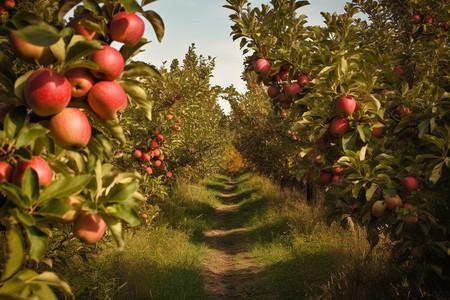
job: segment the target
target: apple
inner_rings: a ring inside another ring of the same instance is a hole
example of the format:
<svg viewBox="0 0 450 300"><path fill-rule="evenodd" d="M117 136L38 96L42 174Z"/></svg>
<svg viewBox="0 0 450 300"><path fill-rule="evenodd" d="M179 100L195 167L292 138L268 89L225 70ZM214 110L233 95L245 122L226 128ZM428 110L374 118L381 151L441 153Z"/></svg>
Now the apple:
<svg viewBox="0 0 450 300"><path fill-rule="evenodd" d="M74 29L75 33L83 36L87 39L89 40L96 39L100 36L100 34L90 29L89 29L79 23L83 20L93 20L93 18L90 14L86 13L83 13L73 18L67 25L67 27L70 27Z"/></svg>
<svg viewBox="0 0 450 300"><path fill-rule="evenodd" d="M11 9L15 7L15 5L16 5L14 0L4 0L3 5L6 9Z"/></svg>
<svg viewBox="0 0 450 300"><path fill-rule="evenodd" d="M0 5L0 15L3 15L7 13L6 8L2 5Z"/></svg>
<svg viewBox="0 0 450 300"><path fill-rule="evenodd" d="M174 131L177 131L181 128L179 126L175 125L173 125L172 128Z"/></svg>
<svg viewBox="0 0 450 300"><path fill-rule="evenodd" d="M338 136L342 136L348 131L349 125L349 124L346 118L342 117L337 117L333 118L328 129L328 132L333 135Z"/></svg>
<svg viewBox="0 0 450 300"><path fill-rule="evenodd" d="M357 104L356 100L353 97L349 96L345 96L340 98L339 98L336 103L336 112L341 115L350 115L355 111Z"/></svg>
<svg viewBox="0 0 450 300"><path fill-rule="evenodd" d="M379 128L374 128L372 131L372 135L376 137L381 137L383 131L383 127L377 127ZM378 121L377 122L378 124L385 125L382 122Z"/></svg>
<svg viewBox="0 0 450 300"><path fill-rule="evenodd" d="M402 181L402 185L407 192L411 192L417 190L418 188L418 182L416 178L414 177L404 177Z"/></svg>
<svg viewBox="0 0 450 300"><path fill-rule="evenodd" d="M149 161L151 158L149 154L147 153L145 153L142 155L142 159L145 161Z"/></svg>
<svg viewBox="0 0 450 300"><path fill-rule="evenodd" d="M289 97L291 97L302 90L301 86L298 83L294 82L286 89L286 95Z"/></svg>
<svg viewBox="0 0 450 300"><path fill-rule="evenodd" d="M86 95L95 83L95 79L92 75L88 69L80 67L74 68L69 70L64 74L67 79L71 85L72 97L78 98Z"/></svg>
<svg viewBox="0 0 450 300"><path fill-rule="evenodd" d="M124 60L122 54L117 50L109 46L105 45L102 47L105 49L96 51L88 56L88 59L98 65L99 69L96 70L92 69L90 71L95 78L102 80L114 80L118 78L121 74L123 70L124 66Z"/></svg>
<svg viewBox="0 0 450 300"><path fill-rule="evenodd" d="M69 104L71 97L71 86L68 80L62 75L50 69L39 69L41 70L34 71L27 79L24 85L24 93L25 99L29 107L39 116L50 116L58 113L64 109Z"/></svg>
<svg viewBox="0 0 450 300"><path fill-rule="evenodd" d="M151 143L151 147L154 148L158 148L159 146L157 141L156 140L152 140Z"/></svg>
<svg viewBox="0 0 450 300"><path fill-rule="evenodd" d="M335 162L332 167L332 173L335 175L340 175L342 173L343 169L341 166L339 166L337 162Z"/></svg>
<svg viewBox="0 0 450 300"><path fill-rule="evenodd" d="M269 61L263 58L259 59L255 62L254 67L255 72L259 74L259 75L266 76L271 72L271 65Z"/></svg>
<svg viewBox="0 0 450 300"><path fill-rule="evenodd" d="M418 247L412 247L410 251L412 257L417 258L419 257L419 251Z"/></svg>
<svg viewBox="0 0 450 300"><path fill-rule="evenodd" d="M106 224L102 218L97 214L85 213L81 213L76 220L73 228L73 232L75 236L84 242L88 244L92 244L100 240L104 234L106 228Z"/></svg>
<svg viewBox="0 0 450 300"><path fill-rule="evenodd" d="M144 213L142 213L141 216L143 219L147 219L148 218L148 214Z"/></svg>
<svg viewBox="0 0 450 300"><path fill-rule="evenodd" d="M160 156L161 154L161 153L160 149L154 149L153 153L154 151L154 156Z"/></svg>
<svg viewBox="0 0 450 300"><path fill-rule="evenodd" d="M11 32L9 36L9 39L12 50L16 56L26 62L31 63L35 63L37 62L42 65L47 65L52 63L56 61L56 59L49 47L45 47L36 45L26 42L20 38L15 34Z"/></svg>
<svg viewBox="0 0 450 300"><path fill-rule="evenodd" d="M52 117L45 126L50 130L49 135L54 138L56 144L65 149L70 150L77 150L86 146L90 140L91 134L91 126L88 119L84 113L77 108L68 107Z"/></svg>
<svg viewBox="0 0 450 300"><path fill-rule="evenodd" d="M337 175L333 175L332 180L332 182L339 183L341 178L341 176Z"/></svg>
<svg viewBox="0 0 450 300"><path fill-rule="evenodd" d="M133 46L137 44L143 36L145 29L145 25L143 21L139 16L132 12L128 13L123 11L114 15L110 22L109 28L109 32L112 40L123 43L128 46Z"/></svg>
<svg viewBox="0 0 450 300"><path fill-rule="evenodd" d="M415 13L412 17L412 22L416 24L422 23L421 22L422 20L420 15L416 14Z"/></svg>
<svg viewBox="0 0 450 300"><path fill-rule="evenodd" d="M157 167L160 167L162 165L162 161L160 160L156 160L152 163Z"/></svg>
<svg viewBox="0 0 450 300"><path fill-rule="evenodd" d="M134 153L134 157L137 158L141 158L143 154L142 153L140 150L135 150Z"/></svg>
<svg viewBox="0 0 450 300"><path fill-rule="evenodd" d="M101 117L108 120L117 120L117 112L121 111L127 107L127 96L121 85L114 81L100 81L95 84L91 89L88 94L88 102L93 111Z"/></svg>
<svg viewBox="0 0 450 300"><path fill-rule="evenodd" d="M302 86L309 82L310 81L309 77L305 74L302 74L298 75L297 79L297 83L301 86Z"/></svg>
<svg viewBox="0 0 450 300"><path fill-rule="evenodd" d="M422 20L423 23L427 23L432 24L433 22L433 17L429 15L425 15Z"/></svg>
<svg viewBox="0 0 450 300"><path fill-rule="evenodd" d="M169 120L173 118L173 115L170 115L170 114L166 116L168 118L166 119L170 119Z"/></svg>
<svg viewBox="0 0 450 300"><path fill-rule="evenodd" d="M398 65L394 67L393 71L399 75L404 75L404 70L402 66L400 65Z"/></svg>
<svg viewBox="0 0 450 300"><path fill-rule="evenodd" d="M19 160L14 168L12 175L11 181L18 186L21 187L23 178L26 170L29 167L33 168L36 172L38 176L39 184L41 186L45 186L49 185L52 181L52 171L48 163L42 158L38 156L33 156L31 161Z"/></svg>
<svg viewBox="0 0 450 300"><path fill-rule="evenodd" d="M12 175L13 169L11 165L6 162L2 161L0 161L0 182L3 181L11 182Z"/></svg>
<svg viewBox="0 0 450 300"><path fill-rule="evenodd" d="M267 90L267 93L270 98L276 98L280 93L280 89L274 85L270 85Z"/></svg>
<svg viewBox="0 0 450 300"><path fill-rule="evenodd" d="M181 123L183 121L181 119L177 119L176 121L177 123ZM223 125L224 127L224 124Z"/></svg>
<svg viewBox="0 0 450 300"><path fill-rule="evenodd" d="M63 222L67 222L69 223L75 221L76 217L77 217L80 210L80 207L84 200L77 196L69 196L64 198L64 199L71 207L61 218Z"/></svg>
<svg viewBox="0 0 450 300"><path fill-rule="evenodd" d="M381 200L376 200L372 207L372 213L375 217L380 218L384 216L386 212L386 206L385 201Z"/></svg>
<svg viewBox="0 0 450 300"><path fill-rule="evenodd" d="M439 22L438 26L439 24L439 28L440 27L445 30L448 30L449 28L449 26L447 22L441 21L443 22Z"/></svg>
<svg viewBox="0 0 450 300"><path fill-rule="evenodd" d="M156 137L158 141L163 141L164 139L164 137L160 134L159 133Z"/></svg>
<svg viewBox="0 0 450 300"><path fill-rule="evenodd" d="M278 78L282 81L286 81L289 74L289 70L281 69L278 73Z"/></svg>
<svg viewBox="0 0 450 300"><path fill-rule="evenodd" d="M163 157L165 156L161 154L158 159L162 161L163 161L165 157ZM195 158L197 158L196 156Z"/></svg>
<svg viewBox="0 0 450 300"><path fill-rule="evenodd" d="M385 203L388 209L389 208L390 210L394 210L396 206L397 207L401 207L402 205L402 200L401 198L397 193L395 197L389 197L385 195L384 196Z"/></svg>
<svg viewBox="0 0 450 300"><path fill-rule="evenodd" d="M331 183L333 179L333 174L330 172L324 171L320 171L319 177L316 179L316 183L320 185L327 185Z"/></svg>
<svg viewBox="0 0 450 300"><path fill-rule="evenodd" d="M153 171L151 167L146 167L145 169L147 174L149 174L149 175L153 173Z"/></svg>
<svg viewBox="0 0 450 300"><path fill-rule="evenodd" d="M169 172L166 173L166 175L170 178L172 178L173 177L173 173L169 171Z"/></svg>

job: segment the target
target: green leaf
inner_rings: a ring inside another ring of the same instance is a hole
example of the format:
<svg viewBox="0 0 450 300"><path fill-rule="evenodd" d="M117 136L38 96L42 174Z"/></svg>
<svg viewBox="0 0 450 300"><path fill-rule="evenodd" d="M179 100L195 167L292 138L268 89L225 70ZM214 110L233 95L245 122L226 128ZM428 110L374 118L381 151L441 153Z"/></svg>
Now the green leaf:
<svg viewBox="0 0 450 300"><path fill-rule="evenodd" d="M144 13L143 9L141 7L137 2L136 0L119 0L119 3L121 3L125 9L126 12L128 13L133 12L137 12Z"/></svg>
<svg viewBox="0 0 450 300"><path fill-rule="evenodd" d="M395 198L397 192L395 188L391 187L392 188L383 188L383 194L390 198Z"/></svg>
<svg viewBox="0 0 450 300"><path fill-rule="evenodd" d="M128 204L129 200L133 198L133 195L136 191L138 187L138 183L136 182L126 183L128 184L119 183L114 185L105 197L100 197L99 202L100 204L113 203L124 204Z"/></svg>
<svg viewBox="0 0 450 300"><path fill-rule="evenodd" d="M30 226L32 227L25 227L25 228L30 245L30 251L29 249L30 258L38 262L43 258L46 250L48 246L49 238L47 235L36 227L34 226Z"/></svg>
<svg viewBox="0 0 450 300"><path fill-rule="evenodd" d="M149 21L153 28L159 42L163 42L162 41L164 35L165 27L163 21L159 15L155 12L150 10L149 11L145 11L143 14L145 18Z"/></svg>
<svg viewBox="0 0 450 300"><path fill-rule="evenodd" d="M98 3L94 0L83 0L84 8L94 13L94 15L100 15L102 14L102 10Z"/></svg>
<svg viewBox="0 0 450 300"><path fill-rule="evenodd" d="M125 221L131 225L132 226L138 225L140 223L140 219L139 217L132 207L128 206L120 205L113 205L113 206L116 211L113 215Z"/></svg>
<svg viewBox="0 0 450 300"><path fill-rule="evenodd" d="M5 262L3 267L3 271L1 277L1 281L3 281L15 274L21 267L23 262L24 254L25 249L21 231L19 225L12 225L8 228L6 236L6 253Z"/></svg>
<svg viewBox="0 0 450 300"><path fill-rule="evenodd" d="M31 202L34 203L35 201L39 196L39 179L37 173L33 168L30 167L26 169L22 182L22 189L25 195L27 195L30 200L31 198Z"/></svg>
<svg viewBox="0 0 450 300"><path fill-rule="evenodd" d="M356 143L357 137L357 133L356 131L352 131L345 134L344 135L342 138L342 144L344 151L354 149Z"/></svg>
<svg viewBox="0 0 450 300"><path fill-rule="evenodd" d="M366 190L365 196L368 202L369 201L372 199L372 198L378 187L378 185L374 183L372 183L369 189Z"/></svg>
<svg viewBox="0 0 450 300"><path fill-rule="evenodd" d="M66 200L58 198L54 198L45 202L45 204L35 212L38 214L52 216L60 218L69 210L70 210L71 206L68 204Z"/></svg>
<svg viewBox="0 0 450 300"><path fill-rule="evenodd" d="M295 4L295 10L299 9L299 8L310 4L309 3L308 1L297 1Z"/></svg>
<svg viewBox="0 0 450 300"><path fill-rule="evenodd" d="M14 216L18 222L19 222L25 226L32 226L36 224L35 220L32 215L27 214L23 212L16 208L14 208L10 210L9 211L13 217Z"/></svg>
<svg viewBox="0 0 450 300"><path fill-rule="evenodd" d="M49 131L48 129L44 128L41 124L37 123L29 123L29 124L21 129L17 137L15 145L18 148L29 145L34 142L37 138L45 136Z"/></svg>
<svg viewBox="0 0 450 300"><path fill-rule="evenodd" d="M50 49L53 55L54 55L58 62L62 62L65 60L66 54L66 46L65 42L61 37L57 42L50 46Z"/></svg>
<svg viewBox="0 0 450 300"><path fill-rule="evenodd" d="M27 283L32 284L36 284L45 285L60 289L61 290L67 295L69 295L73 297L73 294L71 289L68 283L60 279L55 273L51 272L44 272L40 274L28 280L27 279Z"/></svg>
<svg viewBox="0 0 450 300"><path fill-rule="evenodd" d="M420 138L423 140L427 141L435 145L440 149L445 151L445 140L442 138L438 138L438 137L427 134L423 134Z"/></svg>
<svg viewBox="0 0 450 300"><path fill-rule="evenodd" d="M156 1L158 0L142 0L141 5L143 8L146 4L147 5Z"/></svg>
<svg viewBox="0 0 450 300"><path fill-rule="evenodd" d="M52 198L61 198L77 194L82 191L87 184L93 179L93 176L89 174L81 175L71 177L64 177L50 183L42 192L39 198L39 203L42 203Z"/></svg>
<svg viewBox="0 0 450 300"><path fill-rule="evenodd" d="M105 215L100 216L102 217L111 232L116 243L120 250L121 248L122 250L125 244L124 240L124 236L122 228L122 224L119 219Z"/></svg>
<svg viewBox="0 0 450 300"><path fill-rule="evenodd" d="M11 140L14 139L22 128L25 122L27 115L27 108L24 106L17 106L12 109L6 117L4 123L4 129L6 133L6 137Z"/></svg>
<svg viewBox="0 0 450 300"><path fill-rule="evenodd" d="M78 60L94 52L100 50L104 50L100 42L96 40L90 40L82 39L82 37L74 35L72 40L68 47L67 52L66 63L69 64L73 63ZM99 68L92 62L93 65L95 65L95 69Z"/></svg>
<svg viewBox="0 0 450 300"><path fill-rule="evenodd" d="M24 209L30 208L31 206L31 201L28 197L19 187L14 184L4 181L0 183L0 191L6 196L8 200L10 200L18 207Z"/></svg>
<svg viewBox="0 0 450 300"><path fill-rule="evenodd" d="M120 49L120 53L121 53L123 57L125 62L127 62L133 57L141 52L141 47L149 43L146 38L141 38L139 42L133 46L130 47L130 46L123 45Z"/></svg>
<svg viewBox="0 0 450 300"><path fill-rule="evenodd" d="M363 127L364 126L362 126L358 124L357 126L357 130L361 139L363 142L367 142Z"/></svg>
<svg viewBox="0 0 450 300"><path fill-rule="evenodd" d="M28 72L18 78L17 79L14 84L14 94L23 102L21 103L25 105L25 102L26 104L24 93L24 87L25 83L28 78L34 71L28 71Z"/></svg>
<svg viewBox="0 0 450 300"><path fill-rule="evenodd" d="M429 180L435 184L440 179L442 172L442 170L444 162L443 160L442 162L438 163L432 170L431 174L429 178Z"/></svg>
<svg viewBox="0 0 450 300"><path fill-rule="evenodd" d="M18 30L10 30L20 38L26 42L30 43L34 45L41 46L45 47L50 46L58 42L61 37L60 37L57 29L48 25L44 26L42 24L38 25L29 25L25 27Z"/></svg>
<svg viewBox="0 0 450 300"><path fill-rule="evenodd" d="M14 157L28 161L31 161L32 159L32 154L30 150L26 148L18 148L14 153Z"/></svg>
<svg viewBox="0 0 450 300"><path fill-rule="evenodd" d="M57 17L59 21L59 22L64 23L64 18L70 10L71 10L83 0L61 0L63 1L59 1L59 8Z"/></svg>
<svg viewBox="0 0 450 300"><path fill-rule="evenodd" d="M120 83L125 91L130 97L133 103L144 112L148 120L152 120L152 110L154 102L144 89L138 85L133 83L135 82L128 80Z"/></svg>
<svg viewBox="0 0 450 300"><path fill-rule="evenodd" d="M138 77L145 78L150 77L154 77L160 80L164 80L160 72L153 66L143 62L131 62L124 67L124 72L123 70L122 78L131 77L135 78Z"/></svg>

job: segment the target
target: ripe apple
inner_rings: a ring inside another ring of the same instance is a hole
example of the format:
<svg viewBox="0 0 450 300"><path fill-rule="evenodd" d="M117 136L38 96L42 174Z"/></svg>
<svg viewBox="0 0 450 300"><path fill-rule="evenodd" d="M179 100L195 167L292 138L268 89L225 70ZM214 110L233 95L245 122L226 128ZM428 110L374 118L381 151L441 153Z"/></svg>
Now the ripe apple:
<svg viewBox="0 0 450 300"><path fill-rule="evenodd" d="M0 161L0 182L3 181L11 182L11 180L13 169L11 165L3 161Z"/></svg>
<svg viewBox="0 0 450 300"><path fill-rule="evenodd" d="M159 146L157 141L156 140L152 140L151 143L151 147L154 148L158 148L158 146Z"/></svg>
<svg viewBox="0 0 450 300"><path fill-rule="evenodd" d="M88 56L88 59L98 65L99 69L96 70L92 69L90 71L94 77L103 80L114 80L118 78L121 74L123 70L124 66L124 60L122 54L117 50L109 46L105 45L102 47L105 49L96 51Z"/></svg>
<svg viewBox="0 0 450 300"><path fill-rule="evenodd" d="M333 179L333 174L330 172L324 171L320 171L319 177L316 179L316 183L320 185L327 185L331 183Z"/></svg>
<svg viewBox="0 0 450 300"><path fill-rule="evenodd" d="M161 154L161 153L160 149L156 148L157 149L154 149L153 153L154 151L154 156L160 156Z"/></svg>
<svg viewBox="0 0 450 300"><path fill-rule="evenodd" d="M384 216L386 212L386 206L385 201L381 200L376 200L372 207L372 213L375 217L380 218Z"/></svg>
<svg viewBox="0 0 450 300"><path fill-rule="evenodd" d="M10 45L15 55L24 61L30 63L35 63L37 62L42 65L47 65L52 63L56 61L56 59L49 47L45 47L36 45L26 42L13 33L11 32L9 36Z"/></svg>
<svg viewBox="0 0 450 300"><path fill-rule="evenodd" d="M142 159L145 161L149 161L151 158L149 154L147 153L145 153L142 155Z"/></svg>
<svg viewBox="0 0 450 300"><path fill-rule="evenodd" d="M276 98L280 93L280 89L274 85L270 85L268 88L267 93L270 98Z"/></svg>
<svg viewBox="0 0 450 300"><path fill-rule="evenodd" d="M146 167L145 169L147 174L149 174L149 175L153 173L153 171L151 167Z"/></svg>
<svg viewBox="0 0 450 300"><path fill-rule="evenodd" d="M50 167L46 161L42 158L38 156L33 156L31 161L19 160L13 171L11 181L18 186L21 187L23 178L26 170L29 167L33 168L36 172L38 176L39 184L41 186L45 186L49 185L52 181L52 171Z"/></svg>
<svg viewBox="0 0 450 300"><path fill-rule="evenodd" d="M309 82L310 81L309 77L305 74L302 74L298 75L297 79L297 83L301 86L302 86Z"/></svg>
<svg viewBox="0 0 450 300"><path fill-rule="evenodd" d="M96 39L100 36L100 34L90 29L89 29L79 23L83 20L93 20L93 18L90 14L86 13L83 13L73 18L67 25L67 27L70 27L74 29L75 33L83 36L87 39L89 40Z"/></svg>
<svg viewBox="0 0 450 300"><path fill-rule="evenodd" d="M49 133L51 137L53 137L57 145L68 150L77 150L86 146L90 140L91 134L91 126L87 117L81 110L71 107L67 107L57 114L50 118L46 126L50 131Z"/></svg>
<svg viewBox="0 0 450 300"><path fill-rule="evenodd" d="M24 96L29 107L39 116L50 116L58 113L64 109L69 104L71 97L71 86L68 80L62 75L50 69L41 69L33 72L27 79L24 86Z"/></svg>
<svg viewBox="0 0 450 300"><path fill-rule="evenodd" d="M170 115L170 114L166 116L168 118L166 119L170 119L169 120L173 118L173 115Z"/></svg>
<svg viewBox="0 0 450 300"><path fill-rule="evenodd" d="M169 171L169 172L166 173L166 175L170 178L172 178L173 177L173 173Z"/></svg>
<svg viewBox="0 0 450 300"><path fill-rule="evenodd" d="M339 183L341 178L341 176L337 175L333 175L332 180L332 182Z"/></svg>
<svg viewBox="0 0 450 300"><path fill-rule="evenodd" d="M123 43L128 46L133 46L139 42L143 35L145 30L145 25L143 21L139 16L132 12L128 13L124 11L122 11L113 16L109 26L109 30L112 40Z"/></svg>
<svg viewBox="0 0 450 300"><path fill-rule="evenodd" d="M76 217L77 217L80 210L80 206L82 205L83 201L84 200L77 196L69 196L64 198L64 199L71 207L61 218L63 222L67 222L69 223L75 221Z"/></svg>
<svg viewBox="0 0 450 300"><path fill-rule="evenodd" d="M414 177L404 177L402 181L402 185L407 192L411 192L418 189L418 182L416 178Z"/></svg>
<svg viewBox="0 0 450 300"><path fill-rule="evenodd" d="M336 112L341 115L350 115L355 111L357 104L356 100L351 96L346 96L339 98L336 103Z"/></svg>
<svg viewBox="0 0 450 300"><path fill-rule="evenodd" d="M301 86L298 83L294 82L286 89L286 96L291 97L302 90Z"/></svg>
<svg viewBox="0 0 450 300"><path fill-rule="evenodd" d="M181 119L178 118L176 121L177 123L181 123L182 122Z"/></svg>
<svg viewBox="0 0 450 300"><path fill-rule="evenodd" d="M16 5L14 0L4 0L3 5L6 9L11 9L15 7L15 5Z"/></svg>
<svg viewBox="0 0 450 300"><path fill-rule="evenodd" d="M134 157L137 158L141 158L142 156L142 152L139 150L135 150L134 153Z"/></svg>
<svg viewBox="0 0 450 300"><path fill-rule="evenodd" d="M416 24L422 23L421 22L422 20L420 15L416 14L415 13L412 17L412 22Z"/></svg>
<svg viewBox="0 0 450 300"><path fill-rule="evenodd" d="M440 25L438 26L445 30L448 30L449 28L449 26L447 22L443 21L441 23L440 21L438 25Z"/></svg>
<svg viewBox="0 0 450 300"><path fill-rule="evenodd" d="M329 133L336 136L342 136L348 131L349 125L347 119L343 117L335 117L331 122L329 127L328 130Z"/></svg>
<svg viewBox="0 0 450 300"><path fill-rule="evenodd" d="M432 24L433 22L433 17L429 15L425 15L422 20L423 23L427 23Z"/></svg>
<svg viewBox="0 0 450 300"><path fill-rule="evenodd" d="M390 210L394 210L396 206L397 207L401 207L402 205L402 200L401 198L397 193L396 196L391 198L385 195L384 196L385 203L388 209L389 208Z"/></svg>
<svg viewBox="0 0 450 300"><path fill-rule="evenodd" d="M259 59L255 62L254 67L255 72L263 76L267 76L271 71L271 65L269 61L263 58L262 58L260 59Z"/></svg>
<svg viewBox="0 0 450 300"><path fill-rule="evenodd" d="M376 137L381 137L383 131L383 127L377 127L379 128L374 128L372 131L372 135ZM378 124L385 125L382 122L378 121L377 122Z"/></svg>
<svg viewBox="0 0 450 300"><path fill-rule="evenodd" d="M78 238L84 242L88 244L92 244L100 240L104 234L106 228L106 224L102 218L98 214L84 213L79 215L75 222L73 230L74 235Z"/></svg>
<svg viewBox="0 0 450 300"><path fill-rule="evenodd" d="M343 169L341 166L339 166L337 162L335 162L332 167L332 173L335 175L340 175L342 173Z"/></svg>
<svg viewBox="0 0 450 300"><path fill-rule="evenodd" d="M141 216L143 219L147 219L148 218L148 214L144 213L142 213Z"/></svg>
<svg viewBox="0 0 450 300"><path fill-rule="evenodd" d="M278 72L278 78L282 81L286 81L289 74L289 68L288 70L282 69Z"/></svg>
<svg viewBox="0 0 450 300"><path fill-rule="evenodd" d="M181 128L179 126L175 125L173 125L172 128L174 131L177 131Z"/></svg>
<svg viewBox="0 0 450 300"><path fill-rule="evenodd" d="M65 76L68 80L71 85L72 97L76 98L85 96L93 86L95 82L94 78L88 69L79 67L68 70L65 74Z"/></svg>
<svg viewBox="0 0 450 300"><path fill-rule="evenodd" d="M404 70L402 66L400 65L398 65L394 67L393 71L399 75L404 75Z"/></svg>
<svg viewBox="0 0 450 300"><path fill-rule="evenodd" d="M152 163L157 167L160 167L162 165L162 161L160 160L156 160Z"/></svg>
<svg viewBox="0 0 450 300"><path fill-rule="evenodd" d="M163 141L164 139L163 135L159 134L156 136L156 137L158 141Z"/></svg>
<svg viewBox="0 0 450 300"><path fill-rule="evenodd" d="M117 120L117 112L121 111L127 107L127 96L121 85L114 81L100 81L95 84L91 89L88 94L88 102L93 111L103 118L109 120Z"/></svg>

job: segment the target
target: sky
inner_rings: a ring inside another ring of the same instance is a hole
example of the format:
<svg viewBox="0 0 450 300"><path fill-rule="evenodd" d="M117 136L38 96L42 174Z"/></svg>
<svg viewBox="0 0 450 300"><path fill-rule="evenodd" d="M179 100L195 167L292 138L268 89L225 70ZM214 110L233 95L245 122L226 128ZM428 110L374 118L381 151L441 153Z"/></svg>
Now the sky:
<svg viewBox="0 0 450 300"><path fill-rule="evenodd" d="M243 56L239 46L239 40L233 42L230 35L232 22L229 18L232 11L221 6L227 4L225 0L158 0L145 7L146 10L153 10L161 16L165 25L165 33L162 43L158 42L150 24L146 21L146 30L143 36L152 42L143 47L144 51L136 56L135 60L145 61L158 67L166 60L168 65L175 58L182 60L191 44L196 43L196 53L205 57L213 56L216 64L210 84L225 87L232 85L241 93L245 92L245 83L240 78L243 68ZM301 8L297 11L308 16L307 20L310 25L323 25L323 19L320 13L321 11L342 13L346 0L309 0L310 4ZM252 5L260 7L261 4L269 4L270 0L248 0ZM225 112L230 111L227 101L219 101Z"/></svg>

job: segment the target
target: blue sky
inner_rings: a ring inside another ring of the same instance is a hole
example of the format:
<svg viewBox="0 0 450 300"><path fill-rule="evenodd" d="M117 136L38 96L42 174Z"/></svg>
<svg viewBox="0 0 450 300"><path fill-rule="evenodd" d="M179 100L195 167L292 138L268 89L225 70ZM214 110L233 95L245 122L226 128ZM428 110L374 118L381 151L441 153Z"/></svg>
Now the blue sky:
<svg viewBox="0 0 450 300"><path fill-rule="evenodd" d="M161 17L165 24L165 35L162 43L158 43L151 27L147 22L144 36L153 42L143 47L144 52L139 54L136 59L148 62L156 66L161 66L163 61L171 62L174 58L182 59L192 43L196 44L196 52L205 56L211 56L216 58L216 66L210 83L225 87L233 84L240 93L245 92L245 84L240 78L243 68L243 57L239 45L239 41L233 42L230 35L232 22L228 18L232 11L222 7L226 2L222 0L160 0L150 4L145 8L156 11ZM347 1L343 0L310 0L310 5L300 8L299 12L308 16L308 23L320 26L323 22L320 11L335 12L341 13ZM249 0L254 5L269 4L270 0Z"/></svg>

